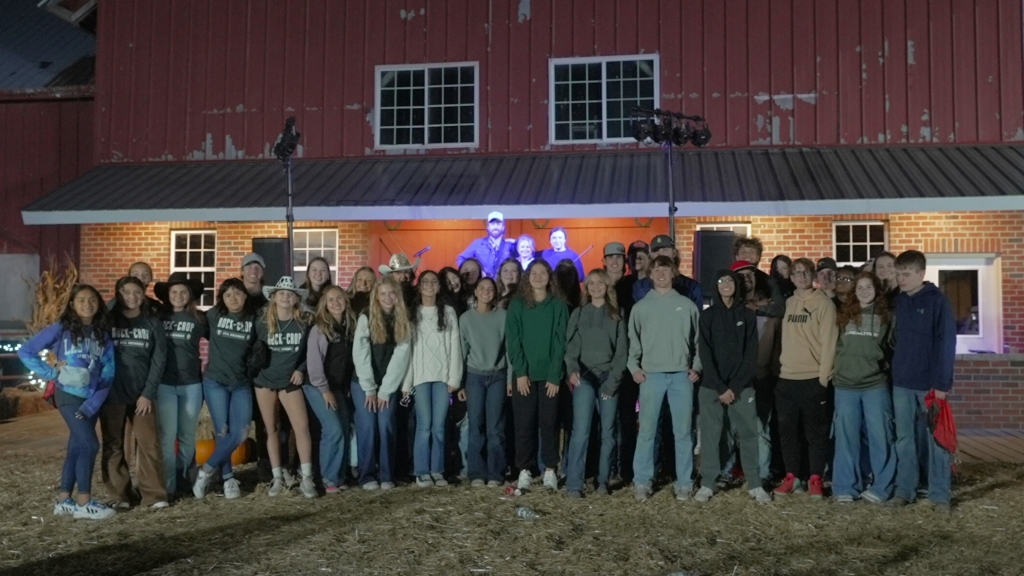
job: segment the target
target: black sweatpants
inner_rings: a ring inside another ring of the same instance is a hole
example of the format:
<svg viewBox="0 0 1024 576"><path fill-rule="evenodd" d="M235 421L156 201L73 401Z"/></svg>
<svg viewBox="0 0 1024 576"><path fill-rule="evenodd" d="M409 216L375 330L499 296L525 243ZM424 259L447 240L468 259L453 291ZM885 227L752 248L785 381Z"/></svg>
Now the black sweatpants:
<svg viewBox="0 0 1024 576"><path fill-rule="evenodd" d="M557 395L553 398L549 398L546 393L546 381L531 381L530 393L526 395L521 394L517 386L513 384L512 406L514 415L515 435L515 456L516 466L521 470L535 470L537 461L538 429L542 451L541 458L546 469L557 470L559 462L559 441L557 433L559 400Z"/></svg>
<svg viewBox="0 0 1024 576"><path fill-rule="evenodd" d="M776 408L784 463L787 472L799 477L802 466L801 447L801 430L808 447L808 474L822 476L827 463L831 414L827 388L821 385L818 378L803 380L791 380L780 378L776 386Z"/></svg>

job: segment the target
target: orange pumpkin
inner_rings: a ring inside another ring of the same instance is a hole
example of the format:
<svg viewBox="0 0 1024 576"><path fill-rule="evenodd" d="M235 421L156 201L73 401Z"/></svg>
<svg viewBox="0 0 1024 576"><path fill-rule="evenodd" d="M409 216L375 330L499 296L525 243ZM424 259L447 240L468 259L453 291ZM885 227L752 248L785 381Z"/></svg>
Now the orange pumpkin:
<svg viewBox="0 0 1024 576"><path fill-rule="evenodd" d="M215 446L215 440L198 440L196 443L196 447L195 460L198 466L203 466L213 453Z"/></svg>
<svg viewBox="0 0 1024 576"><path fill-rule="evenodd" d="M243 443L238 446L232 455L232 466L238 466L250 462L254 451L255 441L248 437Z"/></svg>

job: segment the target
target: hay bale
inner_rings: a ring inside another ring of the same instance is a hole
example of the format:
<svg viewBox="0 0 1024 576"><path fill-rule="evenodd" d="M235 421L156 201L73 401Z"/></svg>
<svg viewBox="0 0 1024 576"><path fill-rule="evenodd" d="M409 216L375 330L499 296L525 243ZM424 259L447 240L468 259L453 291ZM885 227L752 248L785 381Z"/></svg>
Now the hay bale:
<svg viewBox="0 0 1024 576"><path fill-rule="evenodd" d="M18 388L5 388L0 394L0 420L4 420L48 411L53 409L52 405L42 398L42 392L28 388L16 387Z"/></svg>

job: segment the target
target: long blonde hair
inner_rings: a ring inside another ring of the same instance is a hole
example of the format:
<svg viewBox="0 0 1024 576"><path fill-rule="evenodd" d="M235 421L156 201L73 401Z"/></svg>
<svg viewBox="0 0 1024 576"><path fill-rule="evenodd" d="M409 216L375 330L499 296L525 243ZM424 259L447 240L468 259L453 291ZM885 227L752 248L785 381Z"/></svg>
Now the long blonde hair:
<svg viewBox="0 0 1024 576"><path fill-rule="evenodd" d="M583 284L583 291L581 305L585 305L591 302L591 298L588 287L591 279L595 277L605 284L607 288L605 298L605 308L609 317L613 320L617 321L621 318L617 301L617 294L614 287L614 283L608 273L602 269L593 269L585 278Z"/></svg>
<svg viewBox="0 0 1024 576"><path fill-rule="evenodd" d="M393 310L394 322L394 338L396 343L406 342L411 336L412 330L402 288L391 276L385 276L377 280L371 292L369 307L367 311L370 337L371 343L382 344L386 342L388 337L384 311L380 304L378 296L379 292L382 288L390 288L395 292L396 302Z"/></svg>
<svg viewBox="0 0 1024 576"><path fill-rule="evenodd" d="M279 321L277 310L277 304L274 300L277 294L276 290L271 296L270 302L266 307L263 316L263 320L266 324L269 335L278 333L280 320ZM307 320L306 314L302 311L302 300L297 293L292 292L296 296L292 311L293 318L301 327L305 327Z"/></svg>
<svg viewBox="0 0 1024 576"><path fill-rule="evenodd" d="M340 336L335 330L335 319L327 307L327 297L330 292L337 290L345 304L342 321L345 331L344 336L351 339L356 323L355 313L351 306L350 297L344 289L336 285L329 285L323 289L315 312L312 321L329 340L333 342Z"/></svg>

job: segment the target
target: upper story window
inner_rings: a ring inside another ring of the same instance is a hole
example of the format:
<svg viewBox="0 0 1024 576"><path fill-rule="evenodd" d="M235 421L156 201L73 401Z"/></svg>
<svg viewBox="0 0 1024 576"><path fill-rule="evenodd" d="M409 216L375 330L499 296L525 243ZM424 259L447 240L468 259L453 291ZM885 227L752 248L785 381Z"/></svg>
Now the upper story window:
<svg viewBox="0 0 1024 576"><path fill-rule="evenodd" d="M639 106L650 109L659 107L660 76L658 55L550 59L550 139L554 143L605 142L622 142L633 141L630 119L633 106Z"/></svg>
<svg viewBox="0 0 1024 576"><path fill-rule="evenodd" d="M214 304L216 286L215 282L216 272L216 231L190 231L171 231L170 273L183 272L188 278L200 280L203 284L204 291L195 304L204 310Z"/></svg>
<svg viewBox="0 0 1024 576"><path fill-rule="evenodd" d="M478 145L479 107L478 108L479 67L477 61L447 64L403 65L376 66L376 124L375 145L379 148L439 147L474 147Z"/></svg>
<svg viewBox="0 0 1024 576"><path fill-rule="evenodd" d="M887 227L885 222L875 221L860 221L856 222L834 222L834 258L839 266L848 264L858 266L874 258L887 249Z"/></svg>

